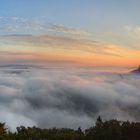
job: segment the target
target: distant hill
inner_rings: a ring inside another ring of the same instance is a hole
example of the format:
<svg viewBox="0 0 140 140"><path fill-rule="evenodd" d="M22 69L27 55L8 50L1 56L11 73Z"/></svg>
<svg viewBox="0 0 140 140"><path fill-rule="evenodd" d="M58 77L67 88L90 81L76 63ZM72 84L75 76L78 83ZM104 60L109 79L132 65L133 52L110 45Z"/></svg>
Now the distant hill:
<svg viewBox="0 0 140 140"><path fill-rule="evenodd" d="M140 74L140 66L139 64L138 68L130 72L136 74Z"/></svg>

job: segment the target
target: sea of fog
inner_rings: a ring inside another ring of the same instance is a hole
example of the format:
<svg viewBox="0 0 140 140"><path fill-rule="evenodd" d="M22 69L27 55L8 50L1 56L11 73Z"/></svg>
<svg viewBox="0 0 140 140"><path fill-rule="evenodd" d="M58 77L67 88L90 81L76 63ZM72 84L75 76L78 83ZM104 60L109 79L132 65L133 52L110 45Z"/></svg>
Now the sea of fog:
<svg viewBox="0 0 140 140"><path fill-rule="evenodd" d="M6 122L7 126L12 130L15 130L16 127L21 125L28 126L37 126L42 128L59 127L63 127L78 128L80 125L83 129L94 125L96 118L100 115L104 120L117 118L117 119L121 120L140 121L140 75L134 75L126 73L107 71L100 71L93 67L89 68L84 67L82 68L58 68L52 67L52 68L21 65L10 65L6 66L0 66L0 122Z"/></svg>

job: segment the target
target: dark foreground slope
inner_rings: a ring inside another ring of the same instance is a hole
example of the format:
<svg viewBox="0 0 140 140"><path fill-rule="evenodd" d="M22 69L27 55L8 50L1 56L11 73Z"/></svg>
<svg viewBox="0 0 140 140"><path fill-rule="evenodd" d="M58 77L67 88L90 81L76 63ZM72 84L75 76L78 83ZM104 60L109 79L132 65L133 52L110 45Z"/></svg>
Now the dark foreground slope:
<svg viewBox="0 0 140 140"><path fill-rule="evenodd" d="M95 125L95 126L92 127L83 131L79 127L77 130L65 128L59 129L55 128L51 129L43 129L35 127L28 127L20 126L22 127L17 127L17 131L13 133L9 131L5 128L5 124L3 123L0 124L0 140L140 140L140 123L136 122L131 122L131 123L128 121L124 122L116 120L104 121L99 117L98 118Z"/></svg>
<svg viewBox="0 0 140 140"><path fill-rule="evenodd" d="M130 72L136 74L140 74L140 66L139 64L138 68Z"/></svg>

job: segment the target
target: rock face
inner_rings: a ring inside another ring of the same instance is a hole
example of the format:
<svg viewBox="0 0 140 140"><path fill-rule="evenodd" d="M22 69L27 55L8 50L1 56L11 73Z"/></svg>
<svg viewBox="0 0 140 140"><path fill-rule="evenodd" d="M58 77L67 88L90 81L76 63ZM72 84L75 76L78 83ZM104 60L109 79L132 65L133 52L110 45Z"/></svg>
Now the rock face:
<svg viewBox="0 0 140 140"><path fill-rule="evenodd" d="M136 69L132 71L131 72L131 73L140 74L140 64L139 67Z"/></svg>

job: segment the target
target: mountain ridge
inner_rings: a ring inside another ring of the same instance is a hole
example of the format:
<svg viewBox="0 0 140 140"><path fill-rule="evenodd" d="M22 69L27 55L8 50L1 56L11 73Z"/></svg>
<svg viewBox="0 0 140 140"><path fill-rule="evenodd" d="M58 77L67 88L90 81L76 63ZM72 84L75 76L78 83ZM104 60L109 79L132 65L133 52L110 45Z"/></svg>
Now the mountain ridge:
<svg viewBox="0 0 140 140"><path fill-rule="evenodd" d="M131 71L131 73L138 74L140 74L140 64L137 69Z"/></svg>

